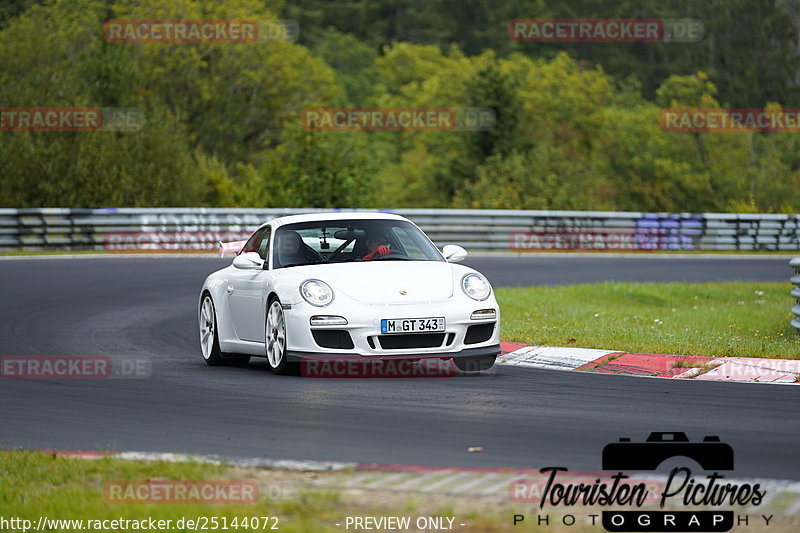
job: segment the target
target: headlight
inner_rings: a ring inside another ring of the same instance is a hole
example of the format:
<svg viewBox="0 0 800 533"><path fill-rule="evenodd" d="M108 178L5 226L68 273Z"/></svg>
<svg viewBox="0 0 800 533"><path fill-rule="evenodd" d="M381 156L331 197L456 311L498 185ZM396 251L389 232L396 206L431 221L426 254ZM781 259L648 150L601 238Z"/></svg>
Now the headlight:
<svg viewBox="0 0 800 533"><path fill-rule="evenodd" d="M300 286L300 293L306 301L312 305L320 307L326 306L332 302L334 298L334 293L328 284L320 280L311 279L303 282Z"/></svg>
<svg viewBox="0 0 800 533"><path fill-rule="evenodd" d="M475 300L479 301L487 299L492 291L487 280L479 274L472 273L466 275L462 280L462 289L466 295Z"/></svg>

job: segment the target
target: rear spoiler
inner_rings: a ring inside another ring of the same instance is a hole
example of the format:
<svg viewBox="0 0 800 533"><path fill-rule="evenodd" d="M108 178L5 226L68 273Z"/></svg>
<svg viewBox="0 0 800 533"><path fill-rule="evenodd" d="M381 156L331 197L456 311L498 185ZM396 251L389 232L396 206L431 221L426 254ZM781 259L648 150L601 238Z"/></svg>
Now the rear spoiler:
<svg viewBox="0 0 800 533"><path fill-rule="evenodd" d="M223 255L233 253L238 254L247 242L245 239L241 241L237 241L227 242L218 241L218 245L219 247L218 251L219 257L223 257Z"/></svg>

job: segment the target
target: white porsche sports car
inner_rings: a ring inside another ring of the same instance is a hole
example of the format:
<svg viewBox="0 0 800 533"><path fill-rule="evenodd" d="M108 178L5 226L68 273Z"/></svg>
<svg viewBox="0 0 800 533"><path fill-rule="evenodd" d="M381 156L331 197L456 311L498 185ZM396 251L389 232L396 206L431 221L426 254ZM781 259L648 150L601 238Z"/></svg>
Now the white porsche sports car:
<svg viewBox="0 0 800 533"><path fill-rule="evenodd" d="M455 263L463 260L468 253L460 246L446 245L441 252L415 224L399 215L351 212L347 213L320 213L280 217L260 226L247 241L220 244L220 253L237 252L231 265L208 276L200 294L198 315L202 353L207 364L246 364L252 356L265 357L274 373L284 373L292 363L318 358L423 359L427 358L452 359L459 370L472 371L490 369L499 353L499 308L488 280L475 270Z"/></svg>

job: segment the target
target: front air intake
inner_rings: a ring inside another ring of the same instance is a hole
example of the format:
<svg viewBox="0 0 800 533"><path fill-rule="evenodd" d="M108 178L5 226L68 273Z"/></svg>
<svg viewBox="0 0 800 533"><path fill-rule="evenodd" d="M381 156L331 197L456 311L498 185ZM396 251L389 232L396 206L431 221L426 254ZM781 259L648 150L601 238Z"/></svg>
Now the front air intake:
<svg viewBox="0 0 800 533"><path fill-rule="evenodd" d="M352 350L355 347L349 332L345 330L324 329L326 330L312 330L313 337L317 345L324 348Z"/></svg>
<svg viewBox="0 0 800 533"><path fill-rule="evenodd" d="M433 334L413 334L383 335L378 337L380 345L384 349L400 349L423 348L431 348L441 346L444 340L445 333L435 333Z"/></svg>
<svg viewBox="0 0 800 533"><path fill-rule="evenodd" d="M476 344L482 342L488 341L491 337L494 331L495 323L488 323L486 324L473 325L468 327L465 337L464 344Z"/></svg>

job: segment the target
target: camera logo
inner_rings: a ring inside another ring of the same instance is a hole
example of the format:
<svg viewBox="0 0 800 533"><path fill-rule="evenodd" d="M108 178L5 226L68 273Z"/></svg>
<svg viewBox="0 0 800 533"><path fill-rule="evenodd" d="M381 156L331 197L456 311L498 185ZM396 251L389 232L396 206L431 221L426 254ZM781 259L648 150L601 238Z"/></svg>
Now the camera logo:
<svg viewBox="0 0 800 533"><path fill-rule="evenodd" d="M593 527L598 517L606 532L638 532L661 533L694 532L727 532L736 526L749 525L749 514L736 513L736 509L754 509L763 503L767 492L758 480L749 481L729 479L719 472L734 470L734 449L717 436L711 435L697 441L690 440L684 432L653 432L642 442L635 442L627 436L605 445L602 451L602 469L610 474L575 476L564 466L550 466L538 470L547 477L539 484L526 480L516 480L511 487L513 501L533 501L534 489L539 508L585 506L602 507L602 514L588 514ZM560 519L566 526L575 523L575 515L567 514ZM686 460L698 464L702 472L695 476ZM525 514L514 514L514 526L525 522ZM537 515L538 524L549 524L550 516ZM656 473L631 475L632 472L655 472L670 469L666 474ZM760 515L768 526L773 516Z"/></svg>
<svg viewBox="0 0 800 533"><path fill-rule="evenodd" d="M722 442L718 436L705 436L702 441L692 442L684 432L652 432L644 442L633 442L627 437L620 438L618 442L607 444L602 451L602 466L604 470L623 471L654 471L665 461L675 458L687 458L696 462L707 474L704 480L695 479L690 468L684 466L672 468L665 483L661 498L659 511L630 510L618 511L602 511L602 526L609 532L671 532L686 531L709 532L726 532L733 528L735 519L734 511L718 509L725 505L760 505L765 493L758 484L736 484L725 481L719 472L734 470L734 451L730 445ZM667 502L680 504L684 507L698 506L707 510L663 510Z"/></svg>
<svg viewBox="0 0 800 533"><path fill-rule="evenodd" d="M734 469L734 452L731 446L720 441L719 436L705 436L702 442L691 442L684 432L652 432L645 442L632 443L630 438L624 437L617 442L606 445L602 453L602 470L637 471L654 471L663 461L676 457L686 457L695 461L706 471L728 471Z"/></svg>

